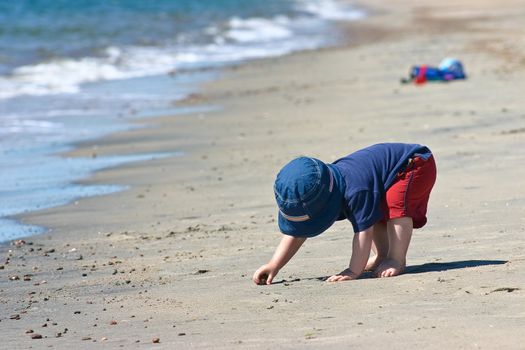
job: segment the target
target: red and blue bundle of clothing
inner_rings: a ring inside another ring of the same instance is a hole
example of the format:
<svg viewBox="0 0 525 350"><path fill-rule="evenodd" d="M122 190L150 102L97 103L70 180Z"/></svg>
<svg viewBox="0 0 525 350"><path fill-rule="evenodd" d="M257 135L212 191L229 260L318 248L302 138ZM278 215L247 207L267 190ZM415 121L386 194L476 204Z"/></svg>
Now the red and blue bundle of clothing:
<svg viewBox="0 0 525 350"><path fill-rule="evenodd" d="M410 76L408 80L404 79L401 81L404 83L414 82L416 84L422 84L428 81L441 81L446 82L454 80L461 80L467 78L462 64L459 60L451 58L447 58L442 61L438 67L426 65L413 66L410 72Z"/></svg>

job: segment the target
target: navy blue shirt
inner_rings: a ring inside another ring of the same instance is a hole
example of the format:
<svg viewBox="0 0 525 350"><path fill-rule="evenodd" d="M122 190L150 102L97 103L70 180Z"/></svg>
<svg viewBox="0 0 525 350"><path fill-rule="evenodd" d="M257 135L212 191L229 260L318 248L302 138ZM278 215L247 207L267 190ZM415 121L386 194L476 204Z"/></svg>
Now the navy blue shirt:
<svg viewBox="0 0 525 350"><path fill-rule="evenodd" d="M390 143L381 143L364 148L338 160L333 163L344 179L345 185L343 210L339 220L346 218L352 223L354 232L364 231L379 221L383 216L381 204L387 190L394 182L398 173L407 165L408 159L416 155L427 160L431 156L431 152L427 147L416 144Z"/></svg>

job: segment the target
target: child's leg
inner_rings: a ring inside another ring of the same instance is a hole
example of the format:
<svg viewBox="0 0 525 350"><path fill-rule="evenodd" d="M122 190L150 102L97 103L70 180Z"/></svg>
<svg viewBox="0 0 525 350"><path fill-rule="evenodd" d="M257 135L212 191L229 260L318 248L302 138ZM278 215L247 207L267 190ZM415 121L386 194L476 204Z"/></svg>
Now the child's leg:
<svg viewBox="0 0 525 350"><path fill-rule="evenodd" d="M387 227L388 231L389 247L387 258L379 266L376 271L378 277L390 277L398 275L402 273L406 266L406 256L413 230L413 222L411 217L403 217L394 219L388 221Z"/></svg>
<svg viewBox="0 0 525 350"><path fill-rule="evenodd" d="M389 242L386 223L380 222L374 225L374 232L373 237L372 248L374 255L370 257L365 268L365 271L374 271L383 261L387 257L389 249Z"/></svg>
<svg viewBox="0 0 525 350"><path fill-rule="evenodd" d="M389 241L389 252L387 257L376 270L377 276L382 277L389 277L397 275L404 271L406 264L406 255L410 242L413 229L423 227L427 221L426 214L429 196L436 179L436 169L433 157L426 159L419 157L415 157L408 164L406 169L398 175L398 180L387 190L386 197L387 211L389 220L387 226Z"/></svg>

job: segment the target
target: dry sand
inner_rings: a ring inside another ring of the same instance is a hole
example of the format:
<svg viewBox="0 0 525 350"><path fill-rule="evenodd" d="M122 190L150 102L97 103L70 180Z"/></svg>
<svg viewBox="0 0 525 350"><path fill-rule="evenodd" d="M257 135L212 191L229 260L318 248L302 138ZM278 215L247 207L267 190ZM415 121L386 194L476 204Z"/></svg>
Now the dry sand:
<svg viewBox="0 0 525 350"><path fill-rule="evenodd" d="M219 348L516 349L525 348L525 35L525 1L440 1L438 5L416 1L374 1L366 2L375 11L371 18L348 28L354 40L348 47L302 53L282 58L258 61L223 71L220 78L186 103L221 106L217 112L148 119L156 127L130 131L82 145L72 155L111 154L184 151L186 155L124 166L97 173L89 182L131 185L131 190L108 196L91 198L23 217L24 222L52 227L51 233L26 239L25 245L0 248L0 349L87 348ZM309 240L270 286L255 286L250 279L255 269L270 258L279 239L272 185L277 170L292 157L305 154L331 161L361 147L381 141L419 142L432 147L438 164L438 180L430 202L428 226L415 232L408 256L409 273L390 279L367 279L330 285L320 279L344 268L351 254L351 224L340 222L318 238ZM399 78L406 75L411 64L424 63L436 64L446 55L463 59L470 79L449 84L399 85ZM36 332L43 339L31 339Z"/></svg>

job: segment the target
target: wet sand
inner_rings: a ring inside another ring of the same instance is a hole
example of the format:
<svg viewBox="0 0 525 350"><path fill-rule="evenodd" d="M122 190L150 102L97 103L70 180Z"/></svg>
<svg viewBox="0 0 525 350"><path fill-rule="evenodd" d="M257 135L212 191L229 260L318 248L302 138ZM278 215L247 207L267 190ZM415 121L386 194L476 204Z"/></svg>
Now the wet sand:
<svg viewBox="0 0 525 350"><path fill-rule="evenodd" d="M525 342L525 211L525 49L525 1L441 1L438 5L402 0L388 2L370 1L373 16L348 28L355 36L348 46L259 61L224 70L222 76L185 104L220 106L215 112L148 119L145 123L156 126L127 132L80 145L70 156L184 151L184 156L154 160L101 171L86 182L130 185L130 190L108 196L91 198L22 217L24 222L51 227L51 232L0 249L0 305L1 349L86 348L277 348L502 349L520 349ZM279 240L272 187L275 174L290 158L307 154L329 162L369 144L388 141L416 142L428 145L434 151L439 176L431 198L428 226L415 232L409 252L407 274L389 279L363 278L357 281L333 284L321 280L345 268L351 255L351 224L340 222L318 238L311 239L280 273L272 286L255 286L251 281L252 272L270 258ZM398 78L407 75L411 64L435 64L448 55L464 61L469 80L445 84L401 85Z"/></svg>

